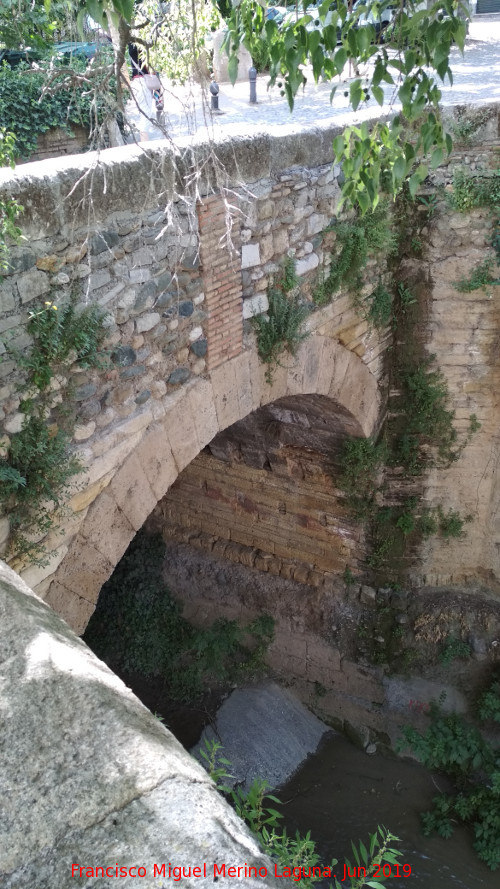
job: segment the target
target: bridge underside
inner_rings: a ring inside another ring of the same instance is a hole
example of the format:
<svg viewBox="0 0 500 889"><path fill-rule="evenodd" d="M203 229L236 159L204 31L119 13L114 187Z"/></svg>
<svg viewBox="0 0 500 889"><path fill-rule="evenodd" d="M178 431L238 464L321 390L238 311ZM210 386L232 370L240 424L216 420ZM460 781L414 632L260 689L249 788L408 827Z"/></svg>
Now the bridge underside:
<svg viewBox="0 0 500 889"><path fill-rule="evenodd" d="M160 529L166 540L188 543L213 554L264 572L316 586L324 585L325 578L342 574L347 567L355 573L363 556L359 526L353 523L338 487L342 449L347 436L362 434L359 424L349 411L331 399L320 395L297 395L282 398L254 412L215 437L199 456L183 471L154 511L148 526Z"/></svg>

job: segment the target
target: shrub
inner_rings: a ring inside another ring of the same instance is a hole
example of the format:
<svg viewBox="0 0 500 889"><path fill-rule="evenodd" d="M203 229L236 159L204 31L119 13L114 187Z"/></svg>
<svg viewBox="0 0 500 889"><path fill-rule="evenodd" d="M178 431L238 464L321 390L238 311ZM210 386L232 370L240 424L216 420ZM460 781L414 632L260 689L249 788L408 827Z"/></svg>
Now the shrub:
<svg viewBox="0 0 500 889"><path fill-rule="evenodd" d="M263 657L274 635L274 621L267 615L261 615L244 628L233 621L219 618L208 628L196 628L182 617L182 608L172 597L162 577L165 546L161 536L140 532L133 540L111 577L103 587L96 608L85 633L85 642L115 671L161 677L173 699L191 701L201 694L206 680L229 681L262 670Z"/></svg>
<svg viewBox="0 0 500 889"><path fill-rule="evenodd" d="M474 834L474 847L479 857L494 871L500 866L500 788L499 751L483 738L478 729L467 723L458 713L444 714L435 703L431 707L431 724L424 734L409 726L403 728L403 741L399 743L400 748L409 746L428 768L443 770L455 784L455 792L434 797L432 811L422 814L423 832L427 835L436 830L444 838L452 836L454 823L461 821L471 824Z"/></svg>
<svg viewBox="0 0 500 889"><path fill-rule="evenodd" d="M60 309L47 300L42 308L30 312L27 330L33 340L33 346L26 354L12 353L19 367L26 372L26 383L19 388L22 398L19 409L25 416L21 430L13 435L7 457L0 459L0 504L10 523L10 550L18 556L25 556L42 565L45 561L46 555L43 544L36 542L57 524L57 512L63 503L73 478L82 471L82 464L69 450L74 422L71 407L71 393L66 390L66 400L62 402L52 423L48 423L52 406L51 382L72 351L81 367L102 367L103 357L100 348L105 332L103 325L105 313L96 306L88 307L78 314L73 302Z"/></svg>
<svg viewBox="0 0 500 889"><path fill-rule="evenodd" d="M41 67L35 70L24 64L12 69L5 65L0 71L0 125L15 135L15 156L25 160L37 149L37 135L59 126L70 133L72 123L86 127L90 135L103 120L114 106L113 83L105 66L94 64L92 70L97 72L89 88L87 76L85 85L62 74L59 82L53 81L50 90L46 88L48 75L47 64L42 62ZM76 75L83 73L85 66L73 58L72 64ZM52 78L57 70L57 63L52 70ZM105 54L101 59L104 63L108 60Z"/></svg>

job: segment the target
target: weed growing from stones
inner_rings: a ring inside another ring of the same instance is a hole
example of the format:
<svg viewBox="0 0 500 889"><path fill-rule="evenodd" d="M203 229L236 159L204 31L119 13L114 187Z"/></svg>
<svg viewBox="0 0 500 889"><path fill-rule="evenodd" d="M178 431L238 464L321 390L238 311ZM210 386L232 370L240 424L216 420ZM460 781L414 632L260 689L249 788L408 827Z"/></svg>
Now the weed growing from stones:
<svg viewBox="0 0 500 889"><path fill-rule="evenodd" d="M21 399L19 410L23 415L22 429L12 435L6 458L0 459L0 507L10 521L9 555L28 560L36 564L46 564L47 553L40 539L57 526L58 516L74 477L83 471L82 464L71 452L69 447L74 427L74 417L71 407L72 395L66 383L62 388L63 398L59 409L54 403L53 381L59 374L64 381L65 362L76 363L82 368L103 367L105 357L100 350L105 334L103 323L105 315L96 305L77 313L73 302L61 309L47 300L43 307L31 312L27 327L34 343L27 354L14 353L18 366L25 371L26 379L20 390Z"/></svg>
<svg viewBox="0 0 500 889"><path fill-rule="evenodd" d="M452 122L451 127L455 142L464 146L469 146L474 140L473 138L476 134L492 117L492 111L489 109L479 109L475 111L468 110L466 114L459 116L457 120Z"/></svg>
<svg viewBox="0 0 500 889"><path fill-rule="evenodd" d="M466 642L454 636L449 636L445 641L442 647L439 657L441 664L448 665L457 659L469 658L471 656L472 652L470 645Z"/></svg>
<svg viewBox="0 0 500 889"><path fill-rule="evenodd" d="M396 240L390 223L387 204L382 202L376 209L354 219L337 223L332 229L336 235L336 242L332 257L329 274L319 283L313 295L313 300L319 305L326 305L343 285L352 293L357 293L363 285L363 273L369 257L377 253L391 254L395 250Z"/></svg>
<svg viewBox="0 0 500 889"><path fill-rule="evenodd" d="M276 368L281 366L281 358L284 352L295 356L298 347L308 334L303 329L303 325L309 314L309 307L301 301L300 294L292 292L297 288L298 279L295 273L295 261L289 258L286 262L282 274L268 290L269 309L267 315L257 315L251 320L256 334L258 355L261 361L267 365L266 380L271 385Z"/></svg>
<svg viewBox="0 0 500 889"><path fill-rule="evenodd" d="M500 171L469 173L462 170L456 170L453 179L453 190L448 196L449 203L452 208L462 213L468 212L476 208L483 207L496 208L500 207Z"/></svg>
<svg viewBox="0 0 500 889"><path fill-rule="evenodd" d="M496 257L488 256L475 266L469 276L462 276L458 281L454 282L454 286L457 291L463 293L470 293L481 289L485 290L486 294L491 298L491 292L488 288L492 285L500 284L500 277L494 277L493 272L494 267L499 265Z"/></svg>

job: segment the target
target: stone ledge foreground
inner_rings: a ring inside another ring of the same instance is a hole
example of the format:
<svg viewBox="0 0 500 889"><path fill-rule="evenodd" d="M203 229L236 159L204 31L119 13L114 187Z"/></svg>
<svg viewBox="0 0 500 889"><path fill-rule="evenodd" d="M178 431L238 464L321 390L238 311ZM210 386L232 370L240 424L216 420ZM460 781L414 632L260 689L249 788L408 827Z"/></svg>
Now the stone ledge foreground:
<svg viewBox="0 0 500 889"><path fill-rule="evenodd" d="M203 888L214 885L214 863L235 866L247 865L268 868L269 878L218 878L219 886L245 885L257 889L277 885L269 860L262 855L254 838L217 792L211 779L162 725L45 603L38 599L13 571L0 561L0 862L0 889L59 889L87 885L100 889L111 886L161 887L168 885L168 862L186 867L207 866L207 877L183 879L183 886ZM111 876L91 879L72 877L72 865L114 867L145 867L146 877L124 876L115 883ZM154 865L166 864L166 879L154 874Z"/></svg>

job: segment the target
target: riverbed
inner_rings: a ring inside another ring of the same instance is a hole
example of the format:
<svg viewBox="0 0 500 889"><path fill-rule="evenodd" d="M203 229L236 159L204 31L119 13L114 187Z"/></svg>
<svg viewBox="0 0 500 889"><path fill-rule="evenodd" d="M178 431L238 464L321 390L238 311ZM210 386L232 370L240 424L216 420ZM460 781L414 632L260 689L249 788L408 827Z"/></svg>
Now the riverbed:
<svg viewBox="0 0 500 889"><path fill-rule="evenodd" d="M459 826L452 837L446 840L437 836L425 837L421 831L419 813L430 809L432 797L446 788L446 780L440 775L431 773L416 763L377 754L370 756L353 746L344 736L336 734L324 741L319 751L308 759L294 777L277 792L288 831L295 835L296 828L304 835L309 829L326 866L335 857L340 863L333 869L339 879L344 873L343 862L345 856L353 862L351 843L362 839L366 843L369 834L374 832L378 825L383 825L401 839L397 847L401 852L400 863L410 865L411 873L408 877L400 876L387 881L387 886L396 889L497 889L500 884L499 874L491 871L478 860L472 847L472 834Z"/></svg>

